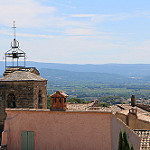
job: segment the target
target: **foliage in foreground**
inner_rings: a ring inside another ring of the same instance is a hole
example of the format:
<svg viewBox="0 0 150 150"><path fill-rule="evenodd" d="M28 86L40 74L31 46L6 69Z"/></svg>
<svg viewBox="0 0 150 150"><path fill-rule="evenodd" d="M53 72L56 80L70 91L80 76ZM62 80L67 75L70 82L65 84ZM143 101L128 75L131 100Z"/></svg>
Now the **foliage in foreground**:
<svg viewBox="0 0 150 150"><path fill-rule="evenodd" d="M47 95L47 109L50 109L52 105L51 99L50 95Z"/></svg>
<svg viewBox="0 0 150 150"><path fill-rule="evenodd" d="M128 139L126 132L125 130L122 134L122 131L120 131L119 136L118 149L119 150L134 150L133 145L132 145L130 149L130 147Z"/></svg>

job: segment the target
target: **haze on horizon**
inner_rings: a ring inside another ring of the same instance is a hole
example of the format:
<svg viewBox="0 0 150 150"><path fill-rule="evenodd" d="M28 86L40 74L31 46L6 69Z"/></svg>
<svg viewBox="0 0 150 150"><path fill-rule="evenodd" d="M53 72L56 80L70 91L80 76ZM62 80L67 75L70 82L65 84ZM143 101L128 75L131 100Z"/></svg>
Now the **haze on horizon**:
<svg viewBox="0 0 150 150"><path fill-rule="evenodd" d="M124 1L116 0L92 0L94 1L88 0L46 0L8 0L6 1L0 0L0 11L1 9L0 18L0 61L2 61L6 51L10 49L10 44L13 38L12 24L14 20L16 21L17 31L17 39L20 43L20 48L27 53L27 60L31 61L53 63L78 64L105 64L109 63L128 64L150 64L150 22L150 1L144 0L122 0Z"/></svg>

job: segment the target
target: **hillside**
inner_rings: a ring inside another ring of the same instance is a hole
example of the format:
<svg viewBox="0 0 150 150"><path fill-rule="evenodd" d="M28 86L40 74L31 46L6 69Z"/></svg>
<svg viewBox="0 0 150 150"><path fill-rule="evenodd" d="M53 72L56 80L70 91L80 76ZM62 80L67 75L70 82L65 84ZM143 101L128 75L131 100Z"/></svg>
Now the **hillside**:
<svg viewBox="0 0 150 150"><path fill-rule="evenodd" d="M90 81L102 83L119 83L123 84L128 83L145 83L150 82L150 64L100 64L95 65L89 64L84 65L72 64L68 64L48 63L44 63L28 61L25 63L30 67L32 66L37 68L40 72L43 77L49 80L64 81ZM0 75L1 77L4 71L4 62L0 61Z"/></svg>
<svg viewBox="0 0 150 150"><path fill-rule="evenodd" d="M133 78L130 78L116 74L103 73L89 72L80 72L68 71L53 69L49 69L44 68L40 69L41 76L47 79L49 82L54 81L79 81L90 82L105 83L121 83L121 84L125 83L129 83L140 82L141 80Z"/></svg>
<svg viewBox="0 0 150 150"><path fill-rule="evenodd" d="M40 70L42 68L55 69L68 71L81 72L94 72L101 73L116 74L128 77L141 77L150 76L150 64L95 64L97 65L89 64L82 65L80 64L68 64L50 63L43 63L39 62L27 61L26 63L29 67L33 66ZM4 70L4 62L0 61L0 75L3 74Z"/></svg>
<svg viewBox="0 0 150 150"><path fill-rule="evenodd" d="M80 98L85 100L98 99L102 97L113 96L117 96L121 97L130 98L132 94L135 94L137 98L141 98L146 99L150 98L150 65L120 65L116 64L96 65L77 65L61 64L43 63L31 62L27 62L27 66L35 66L40 72L41 76L47 79L48 81L48 94L51 94L58 90L62 90L66 92L69 96L70 98L75 97ZM0 62L0 75L2 75L4 71L4 62ZM111 99L111 103L116 103L112 101Z"/></svg>

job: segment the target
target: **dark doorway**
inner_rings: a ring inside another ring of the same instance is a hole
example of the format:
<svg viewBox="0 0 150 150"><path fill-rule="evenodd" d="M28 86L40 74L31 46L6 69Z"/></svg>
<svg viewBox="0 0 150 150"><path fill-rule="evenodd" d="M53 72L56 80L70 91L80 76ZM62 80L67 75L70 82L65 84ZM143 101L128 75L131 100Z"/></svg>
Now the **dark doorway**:
<svg viewBox="0 0 150 150"><path fill-rule="evenodd" d="M42 100L41 91L39 91L38 100L38 108L41 109L42 109Z"/></svg>
<svg viewBox="0 0 150 150"><path fill-rule="evenodd" d="M4 126L2 125L0 125L0 146L1 144L2 132L3 132Z"/></svg>
<svg viewBox="0 0 150 150"><path fill-rule="evenodd" d="M15 95L11 93L11 94L8 95L7 104L8 108L16 108Z"/></svg>

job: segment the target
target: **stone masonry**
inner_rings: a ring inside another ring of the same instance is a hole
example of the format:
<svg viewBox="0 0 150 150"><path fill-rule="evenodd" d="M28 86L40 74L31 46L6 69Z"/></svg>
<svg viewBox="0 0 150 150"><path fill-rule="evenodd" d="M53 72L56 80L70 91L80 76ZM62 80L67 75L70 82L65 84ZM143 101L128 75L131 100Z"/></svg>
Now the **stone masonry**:
<svg viewBox="0 0 150 150"><path fill-rule="evenodd" d="M15 71L6 75L1 78L0 79L0 142L1 140L1 134L3 130L3 124L6 117L5 110L5 108L27 108L42 109L46 109L47 107L47 80L41 77L36 73L32 73L29 71L25 70L21 70L19 71Z"/></svg>
<svg viewBox="0 0 150 150"><path fill-rule="evenodd" d="M4 121L6 117L5 108L5 103L4 98L5 100L5 94L4 90L1 89L0 92L0 142L1 140L1 132L3 131Z"/></svg>
<svg viewBox="0 0 150 150"><path fill-rule="evenodd" d="M47 96L46 84L47 86L46 81L14 81L10 82L5 82L0 83L1 84L3 83L3 86L5 86L6 99L5 97L6 107L9 108L37 108L42 108L46 109L47 107L47 99L46 94ZM13 94L15 97L15 106L13 107L9 106L10 97L8 96L11 94Z"/></svg>

